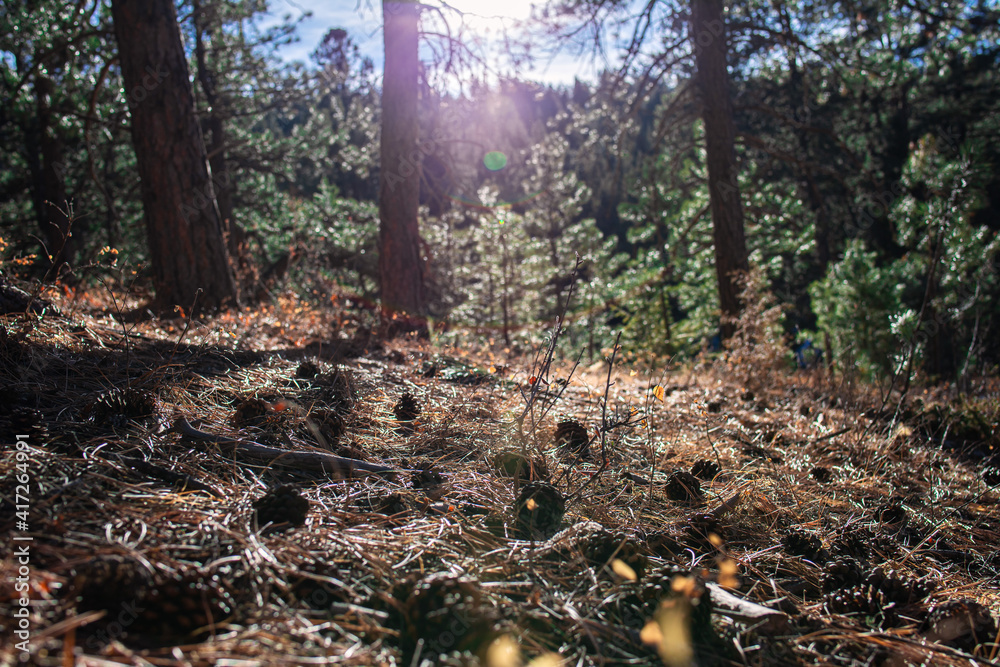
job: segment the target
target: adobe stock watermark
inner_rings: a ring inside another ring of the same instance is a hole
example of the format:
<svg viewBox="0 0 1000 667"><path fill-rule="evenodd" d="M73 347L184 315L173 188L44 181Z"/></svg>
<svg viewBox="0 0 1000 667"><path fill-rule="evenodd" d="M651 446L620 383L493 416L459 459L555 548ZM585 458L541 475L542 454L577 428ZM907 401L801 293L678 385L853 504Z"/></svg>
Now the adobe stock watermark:
<svg viewBox="0 0 1000 667"><path fill-rule="evenodd" d="M694 46L694 54L696 55L709 46L717 39L721 37L725 34L725 25L721 20L703 21L700 26L696 26L692 25L691 32L692 30L691 39ZM696 33L695 28L701 28Z"/></svg>
<svg viewBox="0 0 1000 667"><path fill-rule="evenodd" d="M460 127L466 122L468 115L467 110L449 109L428 140L424 141L418 140L418 147L407 155L400 158L397 168L393 171L386 171L384 175L386 185L390 191L394 191L397 185L403 182L419 170L421 162L425 157L435 154L444 155L444 145L451 140L446 131L445 127Z"/></svg>
<svg viewBox="0 0 1000 667"><path fill-rule="evenodd" d="M849 236L859 236L866 232L879 220L889 216L892 208L897 201L906 194L906 190L901 181L897 181L880 193L860 193L856 201L852 218L845 226L845 233Z"/></svg>
<svg viewBox="0 0 1000 667"><path fill-rule="evenodd" d="M15 469L15 531L11 539L17 545L11 550L18 567L14 588L16 595L13 614L13 634L19 640L15 645L21 661L26 662L30 658L29 649L31 634L31 615L30 582L31 544L33 537L26 533L30 531L29 512L31 505L31 472L32 465L28 435L16 434Z"/></svg>
<svg viewBox="0 0 1000 667"><path fill-rule="evenodd" d="M133 87L127 94L126 99L129 107L133 108L144 101L148 97L149 93L156 89L165 79L169 75L169 71L161 64L155 68L149 64L145 69L146 73L139 84Z"/></svg>
<svg viewBox="0 0 1000 667"><path fill-rule="evenodd" d="M373 4L372 0L358 0L354 10L362 19L366 19L370 18L364 15L369 12L372 19L377 19L379 12L383 13L383 22L384 20L384 12L394 15L409 11L413 11L413 8L422 9L423 7L420 3L414 0L396 0L385 3L379 2ZM367 38L371 39L377 34L382 31L382 26L380 25L367 34ZM377 10L375 4L379 5Z"/></svg>
<svg viewBox="0 0 1000 667"><path fill-rule="evenodd" d="M909 189L905 186L902 180L897 180L879 193L860 193L853 208L854 217L844 228L848 236L859 236L866 232L879 220L885 219L891 215L892 209L899 200L910 193ZM953 125L939 128L930 136L957 154L961 152L961 143L962 133L960 127Z"/></svg>
<svg viewBox="0 0 1000 667"><path fill-rule="evenodd" d="M217 176L213 173L210 180L200 189L196 189L193 197L186 203L179 204L178 208L185 223L190 223L192 217L196 218L210 206L215 204L218 194L231 186L233 179L228 169L224 174Z"/></svg>
<svg viewBox="0 0 1000 667"><path fill-rule="evenodd" d="M109 619L106 624L88 637L86 643L88 650L96 654L100 649L109 643L125 636L128 628L136 622L145 608L139 606L135 599L130 602L122 603L116 616L110 610L105 619Z"/></svg>
<svg viewBox="0 0 1000 667"><path fill-rule="evenodd" d="M952 286L953 293L949 300L953 305L940 304L931 310L931 315L916 323L916 328L909 335L901 334L900 338L903 346L898 358L905 364L912 357L921 355L941 335L960 328L960 321L963 314L983 304L984 296L988 291L988 285L996 280L995 271L990 263L985 263L976 270L975 275L966 280L957 281ZM986 345L986 341L973 336L972 342L965 352L964 366L968 366L979 351Z"/></svg>
<svg viewBox="0 0 1000 667"><path fill-rule="evenodd" d="M465 616L459 614L452 608L448 614L448 618L443 630L434 638L425 640L425 651L432 659L456 649L467 634L472 626Z"/></svg>

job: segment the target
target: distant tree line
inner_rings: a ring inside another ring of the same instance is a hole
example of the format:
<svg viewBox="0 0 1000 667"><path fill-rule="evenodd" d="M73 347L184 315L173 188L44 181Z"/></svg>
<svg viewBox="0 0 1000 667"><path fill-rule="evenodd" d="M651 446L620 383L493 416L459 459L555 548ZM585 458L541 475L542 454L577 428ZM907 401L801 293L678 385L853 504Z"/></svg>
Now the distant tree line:
<svg viewBox="0 0 1000 667"><path fill-rule="evenodd" d="M915 370L943 380L997 372L1000 316L997 239L1000 228L1000 38L1000 11L990 3L900 2L739 3L728 7L714 0L633 4L618 0L586 0L548 8L538 24L554 40L581 40L624 56L623 68L565 86L546 86L477 69L476 63L423 62L415 85L419 240L405 241L421 265L422 315L454 326L487 330L513 344L565 311L577 253L585 258L568 311L575 343L597 354L619 328L631 348L660 354L694 353L739 310L731 270L759 265L786 312L786 330L829 343L839 366L879 377ZM380 258L379 183L403 174L398 164L380 164L382 127L399 128L400 114L383 119L381 79L344 29L331 28L307 66L282 64L274 49L294 35L294 23L263 31L254 27L265 3L189 0L171 5L182 42L194 121L203 138L205 173L177 186L188 218L206 217L220 233L225 261L208 261L232 280L206 307L253 303L274 289L274 268L289 267L292 286L320 301L335 289L375 302L387 280ZM114 24L130 20L128 0L20 1L1 8L0 229L9 254L37 254L36 271L70 282L87 278L80 270L112 245L155 282L158 263L144 226L142 152L134 123L180 80L151 64L128 70L137 59ZM460 15L425 11L419 19L427 32L435 20L461 26ZM191 290L209 285L209 277L190 273ZM190 292L163 298L182 305Z"/></svg>

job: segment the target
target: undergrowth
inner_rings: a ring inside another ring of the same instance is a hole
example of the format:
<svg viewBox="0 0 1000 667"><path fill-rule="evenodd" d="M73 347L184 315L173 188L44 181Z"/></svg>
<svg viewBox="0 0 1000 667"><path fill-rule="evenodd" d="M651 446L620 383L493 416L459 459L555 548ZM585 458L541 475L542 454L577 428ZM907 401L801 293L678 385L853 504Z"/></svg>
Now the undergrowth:
<svg viewBox="0 0 1000 667"><path fill-rule="evenodd" d="M996 657L1000 461L995 457L997 382L987 379L967 407L930 388L900 410L882 410L876 389L859 386L850 393L824 369L791 373L776 325L779 315L751 274L744 297L747 307L724 363L706 368L644 369L623 362L618 340L606 341L607 357L587 367L560 356L558 325L526 356L514 356L488 341L451 350L409 338L383 341L368 328L366 311L320 309L285 295L266 308L204 320L181 316L122 327L113 320L113 301L101 293L53 296L61 315L8 313L0 340L2 466L0 528L9 536L30 535L30 663L46 665L89 660L157 663L250 660L271 664L440 665L630 665L677 659L661 651L665 637L686 637L679 654L705 665L982 664ZM332 455L389 467L392 472L347 478L242 457L239 444L304 454ZM19 604L15 541L0 542L0 617L4 660L17 660L14 612ZM771 615L761 623L724 604L718 586ZM28 527L16 523L20 474L29 475ZM969 632L945 637L938 618L952 619Z"/></svg>
<svg viewBox="0 0 1000 667"><path fill-rule="evenodd" d="M778 381L791 367L789 347L786 343L782 325L784 309L769 290L766 278L760 268L755 266L748 272L739 277L741 312L739 316L733 319L734 333L725 343L726 354L723 359L724 366L741 385L751 392L758 393Z"/></svg>

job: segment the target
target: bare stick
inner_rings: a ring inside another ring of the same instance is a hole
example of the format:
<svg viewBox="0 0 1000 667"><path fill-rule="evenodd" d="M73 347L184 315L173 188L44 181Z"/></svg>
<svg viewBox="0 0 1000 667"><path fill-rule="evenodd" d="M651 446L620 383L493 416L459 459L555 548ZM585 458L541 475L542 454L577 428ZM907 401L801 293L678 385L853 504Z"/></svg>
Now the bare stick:
<svg viewBox="0 0 1000 667"><path fill-rule="evenodd" d="M251 441L232 438L213 434L198 430L183 417L179 417L174 424L174 430L187 437L213 443L230 452L238 458L276 464L303 470L312 470L340 474L346 477L362 476L373 473L380 474L415 471L375 464L321 452L312 452L290 451L267 446Z"/></svg>

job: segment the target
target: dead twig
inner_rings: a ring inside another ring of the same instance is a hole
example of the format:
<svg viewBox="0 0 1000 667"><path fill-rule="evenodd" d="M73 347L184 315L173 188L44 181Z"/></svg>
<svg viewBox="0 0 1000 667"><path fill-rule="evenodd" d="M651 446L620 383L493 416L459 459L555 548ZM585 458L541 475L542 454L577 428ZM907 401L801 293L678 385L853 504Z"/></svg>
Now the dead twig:
<svg viewBox="0 0 1000 667"><path fill-rule="evenodd" d="M369 463L360 460L319 452L307 452L289 451L267 446L255 442L217 435L196 429L183 417L179 417L174 424L174 430L184 436L212 443L230 452L238 458L281 465L287 467L337 474L347 477L363 476L367 474L386 474L416 471Z"/></svg>

